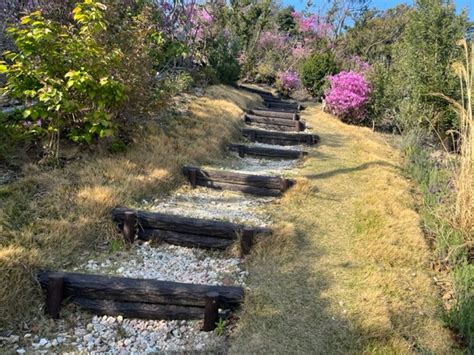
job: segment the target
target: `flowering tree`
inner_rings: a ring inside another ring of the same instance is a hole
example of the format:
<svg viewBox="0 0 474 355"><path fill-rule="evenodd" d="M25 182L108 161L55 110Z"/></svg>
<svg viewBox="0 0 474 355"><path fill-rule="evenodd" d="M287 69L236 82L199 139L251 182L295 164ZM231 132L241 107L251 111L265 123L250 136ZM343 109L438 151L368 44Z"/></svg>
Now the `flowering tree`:
<svg viewBox="0 0 474 355"><path fill-rule="evenodd" d="M363 75L352 71L344 71L329 77L330 87L326 92L326 100L327 106L331 112L345 121L359 123L365 119L366 115L366 103L368 102L371 91L371 88Z"/></svg>

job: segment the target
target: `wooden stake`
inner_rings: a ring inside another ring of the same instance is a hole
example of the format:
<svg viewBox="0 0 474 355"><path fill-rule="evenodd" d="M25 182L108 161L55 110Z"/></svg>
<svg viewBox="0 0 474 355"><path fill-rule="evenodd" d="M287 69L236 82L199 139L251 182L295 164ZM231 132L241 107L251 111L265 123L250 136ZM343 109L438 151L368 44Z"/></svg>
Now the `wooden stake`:
<svg viewBox="0 0 474 355"><path fill-rule="evenodd" d="M241 241L240 256L241 258L245 258L250 252L251 248L253 244L254 234L254 229L252 228L245 228L242 230Z"/></svg>
<svg viewBox="0 0 474 355"><path fill-rule="evenodd" d="M189 170L189 181L192 189L196 188L197 184L197 170L193 169Z"/></svg>
<svg viewBox="0 0 474 355"><path fill-rule="evenodd" d="M124 214L123 235L124 239L127 244L133 244L135 240L135 237L137 233L137 220L136 213L133 211L126 211Z"/></svg>
<svg viewBox="0 0 474 355"><path fill-rule="evenodd" d="M239 157L244 158L245 156L246 150L245 146L239 146L238 151Z"/></svg>
<svg viewBox="0 0 474 355"><path fill-rule="evenodd" d="M219 300L219 293L215 292L210 292L206 294L205 303L204 322L202 330L207 332L212 331L216 328L216 324L219 318L218 314Z"/></svg>
<svg viewBox="0 0 474 355"><path fill-rule="evenodd" d="M299 123L301 122L296 120L294 121L295 123L295 127L297 132L300 132L302 127L303 126Z"/></svg>
<svg viewBox="0 0 474 355"><path fill-rule="evenodd" d="M282 179L281 182L281 189L280 187L281 192L286 192L289 188L290 183L288 179Z"/></svg>
<svg viewBox="0 0 474 355"><path fill-rule="evenodd" d="M54 319L58 319L60 314L61 305L63 297L64 284L64 280L62 276L53 275L48 278L47 296L46 303L46 308L47 314L51 316Z"/></svg>

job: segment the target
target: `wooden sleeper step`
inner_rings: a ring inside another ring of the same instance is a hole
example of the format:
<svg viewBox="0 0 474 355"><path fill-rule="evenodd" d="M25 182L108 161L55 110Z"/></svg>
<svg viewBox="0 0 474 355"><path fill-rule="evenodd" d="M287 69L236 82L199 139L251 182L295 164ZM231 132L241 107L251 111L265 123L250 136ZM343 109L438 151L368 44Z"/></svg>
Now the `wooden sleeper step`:
<svg viewBox="0 0 474 355"><path fill-rule="evenodd" d="M254 110L249 110L247 113L251 115L269 117L285 119L296 120L300 120L300 115L295 112L286 112L276 111L268 109L267 110L257 109L252 109Z"/></svg>
<svg viewBox="0 0 474 355"><path fill-rule="evenodd" d="M314 145L318 143L319 137L316 135L308 133L296 133L273 131L259 129L243 128L242 131L243 135L253 142L257 142L269 144L284 145Z"/></svg>
<svg viewBox="0 0 474 355"><path fill-rule="evenodd" d="M48 311L54 318L58 318L62 300L66 299L86 310L101 315L120 315L131 318L181 320L207 318L216 316L217 309L213 310L213 314L206 314L210 295L217 304L218 308L235 309L243 302L244 292L243 287L231 286L216 286L181 283L148 279L142 279L64 272L56 272L46 271L38 274L37 279L42 288L47 293ZM51 314L51 308L54 304L55 313Z"/></svg>
<svg viewBox="0 0 474 355"><path fill-rule="evenodd" d="M187 177L192 187L201 186L222 190L239 191L245 193L266 196L279 196L296 183L294 181L276 176L267 176L228 171L216 170L205 170L195 167L186 166L182 168L184 176Z"/></svg>
<svg viewBox="0 0 474 355"><path fill-rule="evenodd" d="M297 150L283 149L254 146L251 146L243 144L231 144L229 147L230 150L239 153L240 158L246 155L258 156L263 157L273 158L290 159L299 159L307 155L309 152Z"/></svg>
<svg viewBox="0 0 474 355"><path fill-rule="evenodd" d="M264 116L260 116L245 114L244 117L244 121L248 124L258 124L276 126L279 128L277 129L292 131L300 132L305 130L305 125L303 122L296 120L292 120L281 118L276 118Z"/></svg>

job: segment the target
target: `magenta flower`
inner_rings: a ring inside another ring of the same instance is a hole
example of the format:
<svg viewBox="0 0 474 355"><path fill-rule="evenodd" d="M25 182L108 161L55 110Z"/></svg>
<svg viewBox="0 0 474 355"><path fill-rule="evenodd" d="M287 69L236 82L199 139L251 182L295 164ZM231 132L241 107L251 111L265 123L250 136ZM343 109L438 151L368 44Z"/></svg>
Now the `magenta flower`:
<svg viewBox="0 0 474 355"><path fill-rule="evenodd" d="M341 118L358 121L362 121L365 116L365 105L369 99L371 89L366 79L362 74L350 71L343 71L338 74L328 77L330 84L330 88L326 92L326 102L328 107L331 112Z"/></svg>

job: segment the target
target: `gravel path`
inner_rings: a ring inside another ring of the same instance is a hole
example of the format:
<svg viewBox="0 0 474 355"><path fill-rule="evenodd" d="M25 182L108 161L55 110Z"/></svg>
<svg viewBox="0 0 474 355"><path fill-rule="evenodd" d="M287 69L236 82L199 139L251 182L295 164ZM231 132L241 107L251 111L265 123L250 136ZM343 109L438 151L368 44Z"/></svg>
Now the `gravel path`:
<svg viewBox="0 0 474 355"><path fill-rule="evenodd" d="M73 307L69 315L54 323L54 329L50 328L48 319L40 321L39 328L44 330L35 335L27 334L21 338L15 335L2 339L18 353L83 353L140 354L144 353L196 351L211 352L225 352L227 337L200 331L201 321L154 321L127 319L122 317L92 316ZM236 285L245 286L246 271L240 259L222 253L163 244L137 243L129 250L110 254L89 260L72 271L128 277L214 285ZM198 218L217 219L257 226L267 226L271 224L270 218L263 210L264 205L272 202L274 198L250 196L238 193L201 188L191 189L185 185L166 198L149 198L134 208ZM260 159L251 157L240 159L236 153L229 153L229 159L217 164L225 169L264 175L291 175L291 170L298 166L298 162L293 160ZM300 146L292 147L255 143L254 146L288 149L306 149ZM67 313L72 306L67 306L63 313ZM224 332L229 332L228 326Z"/></svg>

